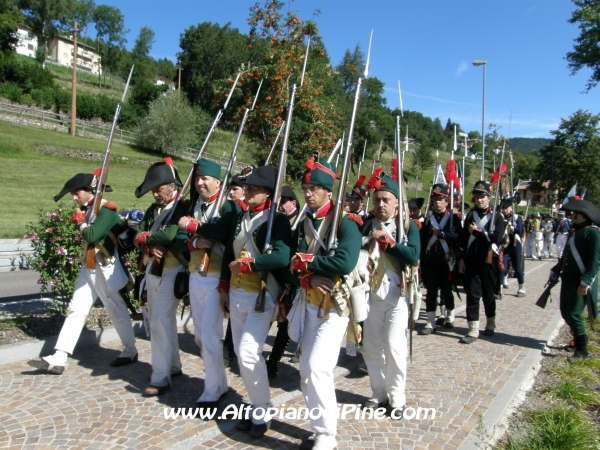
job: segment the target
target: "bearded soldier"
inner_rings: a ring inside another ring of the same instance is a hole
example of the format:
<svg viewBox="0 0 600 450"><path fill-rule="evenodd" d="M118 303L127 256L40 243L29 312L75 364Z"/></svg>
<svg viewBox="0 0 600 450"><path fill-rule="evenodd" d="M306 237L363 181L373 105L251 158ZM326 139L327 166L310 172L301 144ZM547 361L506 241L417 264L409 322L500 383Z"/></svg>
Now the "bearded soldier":
<svg viewBox="0 0 600 450"><path fill-rule="evenodd" d="M244 188L247 209L234 220L234 225L225 248L219 285L221 307L231 313L232 334L241 374L253 409L250 419L241 421L236 428L241 431L248 431L251 436L257 438L263 436L270 426L270 419L265 412L270 405L270 396L267 369L262 353L276 305L276 301L282 288L278 280L282 276L271 273L288 268L290 257L291 228L288 220L284 214L277 212L273 226L273 248L271 253L260 254L265 245L271 197L275 191L276 171L270 166L262 166L253 170L246 180ZM256 306L260 295L264 295L261 307Z"/></svg>
<svg viewBox="0 0 600 450"><path fill-rule="evenodd" d="M194 179L196 193L192 195L190 210L191 216L182 217L177 226L186 232L179 232L177 238L179 250L189 251L190 259L188 269L190 274L189 285L190 306L194 325L195 341L200 348L205 370L204 390L197 400L197 407L202 408L215 408L228 390L223 354L223 327L224 313L219 304L219 294L217 290L224 249L233 221L242 209L232 200L227 200L219 212L217 202L220 191L221 168L219 164L200 157L194 166Z"/></svg>
<svg viewBox="0 0 600 450"><path fill-rule="evenodd" d="M454 266L456 249L459 235L462 229L459 217L448 210L450 187L446 184L434 184L431 191L432 215L426 218L423 226L420 231L421 255L421 270L425 287L427 291L426 298L426 308L428 319L426 326L418 332L422 335L428 335L436 331L437 294L440 289L445 305L445 317L438 323L446 328L452 328L454 324L454 299L452 291L452 271Z"/></svg>
<svg viewBox="0 0 600 450"><path fill-rule="evenodd" d="M167 158L165 162L155 163L148 169L144 181L135 191L137 199L151 191L155 201L146 211L144 219L139 225L135 240L136 246L143 248L143 263L146 267L145 281L147 292L151 334L152 372L150 384L144 391L144 396L154 396L162 394L169 388L172 376L182 375L179 351L176 318L177 309L179 302L174 294L174 283L177 275L187 263L185 256L175 247L175 239L178 231L177 222L187 211L188 206L181 202L176 201L179 195L177 188L183 186L171 159ZM176 202L177 208L172 211Z"/></svg>
<svg viewBox="0 0 600 450"><path fill-rule="evenodd" d="M504 199L502 202L502 212L505 219L505 231L508 235L508 242L503 251L503 263L504 269L503 274L503 288L508 289L508 275L509 259L512 264L518 283L517 297L525 297L524 278L522 260L523 253L522 244L522 238L524 231L523 224L519 215L514 214L512 207L513 203L512 199Z"/></svg>
<svg viewBox="0 0 600 450"><path fill-rule="evenodd" d="M551 269L549 281L553 280L560 274L562 280L560 295L560 309L562 317L572 330L574 337L575 350L572 359L589 359L587 345L589 341L583 320L582 313L587 303L590 320L595 320L598 315L597 299L598 293L598 282L597 278L600 261L600 235L597 228L591 227L600 225L600 211L590 202L583 200L574 200L563 205L561 209L573 212L572 220L572 232L565 247L563 259Z"/></svg>
<svg viewBox="0 0 600 450"><path fill-rule="evenodd" d="M291 262L292 271L299 275L297 281L301 287L299 300L307 300L299 305L305 310L301 343L300 370L302 392L308 409L318 408L322 414L315 419L311 418L311 425L315 434L314 439L302 443L301 448L332 449L337 446L337 407L333 371L338 359L342 339L348 325L348 298L342 292L341 282L343 277L351 273L356 266L360 250L361 236L357 225L345 216L340 220L337 235L338 245L333 255L328 254L326 246L330 233L335 232L331 227L336 209L331 199L333 187L336 178L335 165L315 155L307 162L301 189L305 198L304 218L297 228L293 237L298 249Z"/></svg>
<svg viewBox="0 0 600 450"><path fill-rule="evenodd" d="M73 215L71 221L79 229L82 239L82 266L75 284L73 296L69 304L67 315L55 346L55 353L29 362L34 367L47 370L52 374L62 374L67 366L67 356L72 354L93 303L98 296L101 300L123 344L123 352L109 364L114 367L130 364L139 359L131 320L124 300L119 291L128 283L128 278L120 261L116 245L116 233L122 221L117 213L117 204L102 199L100 208L94 222L90 223L93 211L94 193L100 174L99 168L94 175L79 173L66 182L62 190L54 198L55 203L68 193L79 206ZM87 251L95 252L93 267L86 267L85 258ZM104 191L113 192L108 185Z"/></svg>
<svg viewBox="0 0 600 450"><path fill-rule="evenodd" d="M375 186L373 196L375 217L362 227L363 243L371 244L375 241L381 252L373 272L369 302L369 313L365 321L363 351L370 379L372 395L364 404L365 408L385 407L389 415L394 419L401 419L406 402L405 388L406 380L407 353L407 332L410 304L407 300L407 268L417 263L421 248L418 226L409 219L404 241L400 242L397 227L399 208L399 183L388 176L383 176ZM400 222L404 228L404 219Z"/></svg>
<svg viewBox="0 0 600 450"><path fill-rule="evenodd" d="M479 337L479 317L480 299L482 299L487 320L484 335L493 337L495 328L496 302L494 295L496 286L499 281L499 264L498 247L504 234L504 221L501 214L494 215L490 204L491 186L488 181L477 181L472 191L474 204L465 219L464 228L459 238L460 251L459 272L465 275L464 284L467 294L466 312L469 330L466 336L460 339L461 343L471 344Z"/></svg>

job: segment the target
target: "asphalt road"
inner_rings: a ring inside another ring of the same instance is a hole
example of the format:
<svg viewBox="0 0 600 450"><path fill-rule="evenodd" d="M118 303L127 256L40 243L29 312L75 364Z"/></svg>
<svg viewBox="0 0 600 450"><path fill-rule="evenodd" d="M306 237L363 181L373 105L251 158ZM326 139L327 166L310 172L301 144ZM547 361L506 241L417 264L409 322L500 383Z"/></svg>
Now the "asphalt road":
<svg viewBox="0 0 600 450"><path fill-rule="evenodd" d="M27 300L40 298L40 287L37 283L39 276L37 272L30 270L18 270L20 271L4 272L0 272L0 303L11 302L21 300Z"/></svg>

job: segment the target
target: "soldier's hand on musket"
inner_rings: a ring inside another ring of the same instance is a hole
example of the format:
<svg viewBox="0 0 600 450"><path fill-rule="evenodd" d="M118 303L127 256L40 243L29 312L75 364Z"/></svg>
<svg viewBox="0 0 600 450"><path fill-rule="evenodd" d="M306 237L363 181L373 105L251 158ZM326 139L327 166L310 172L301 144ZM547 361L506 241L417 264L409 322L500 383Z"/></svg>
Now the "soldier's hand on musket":
<svg viewBox="0 0 600 450"><path fill-rule="evenodd" d="M466 267L465 263L463 259L460 259L459 262L459 273L461 274L465 274L466 272Z"/></svg>
<svg viewBox="0 0 600 450"><path fill-rule="evenodd" d="M312 274L310 278L310 286L313 288L318 290L324 295L333 291L334 285L333 281L331 278L320 275L316 275Z"/></svg>
<svg viewBox="0 0 600 450"><path fill-rule="evenodd" d="M219 304L224 313L229 313L229 295L227 291L223 290L222 290L220 291L219 292Z"/></svg>
<svg viewBox="0 0 600 450"><path fill-rule="evenodd" d="M195 247L198 249L211 249L214 245L214 241L202 238L203 237L198 237L195 242Z"/></svg>
<svg viewBox="0 0 600 450"><path fill-rule="evenodd" d="M385 239L386 235L386 233L384 230L374 229L371 232L372 237L377 240L384 239Z"/></svg>
<svg viewBox="0 0 600 450"><path fill-rule="evenodd" d="M587 295L590 288L590 286L584 285L579 285L577 289L577 295L580 296L585 296Z"/></svg>
<svg viewBox="0 0 600 450"><path fill-rule="evenodd" d="M475 223L476 222L472 222L468 224L469 233L473 234L472 233L475 231L479 230L479 229Z"/></svg>
<svg viewBox="0 0 600 450"><path fill-rule="evenodd" d="M167 247L157 245L152 247L152 254L157 258L162 259L167 253Z"/></svg>
<svg viewBox="0 0 600 450"><path fill-rule="evenodd" d="M249 264L254 262L254 258L244 257L246 258L240 258L230 263L229 266L232 276L238 276L243 273L247 273L251 271Z"/></svg>
<svg viewBox="0 0 600 450"><path fill-rule="evenodd" d="M550 271L549 274L548 283L553 282L556 278L556 274L552 271Z"/></svg>

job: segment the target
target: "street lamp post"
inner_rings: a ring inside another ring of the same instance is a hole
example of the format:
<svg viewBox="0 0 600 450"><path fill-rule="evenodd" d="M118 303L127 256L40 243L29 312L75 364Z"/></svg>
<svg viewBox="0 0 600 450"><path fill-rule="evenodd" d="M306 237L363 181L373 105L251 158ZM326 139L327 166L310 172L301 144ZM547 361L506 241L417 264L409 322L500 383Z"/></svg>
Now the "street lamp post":
<svg viewBox="0 0 600 450"><path fill-rule="evenodd" d="M471 63L475 66L479 66L483 65L483 92L482 115L482 152L481 175L481 180L485 179L484 178L484 174L485 152L485 103L486 81L486 72L487 60L475 60Z"/></svg>

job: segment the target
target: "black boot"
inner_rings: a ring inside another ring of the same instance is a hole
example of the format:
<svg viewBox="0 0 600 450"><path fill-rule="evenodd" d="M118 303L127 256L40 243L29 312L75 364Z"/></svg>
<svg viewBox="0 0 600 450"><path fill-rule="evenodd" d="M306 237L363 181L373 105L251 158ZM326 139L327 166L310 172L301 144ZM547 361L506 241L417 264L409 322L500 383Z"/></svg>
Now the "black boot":
<svg viewBox="0 0 600 450"><path fill-rule="evenodd" d="M575 337L575 351L571 359L578 360L589 359L589 354L587 349L587 345L589 340L586 334L582 334Z"/></svg>
<svg viewBox="0 0 600 450"><path fill-rule="evenodd" d="M272 380L276 378L280 361L285 351L290 340L288 333L288 322L287 320L278 323L278 330L271 353L266 364L269 380Z"/></svg>

